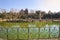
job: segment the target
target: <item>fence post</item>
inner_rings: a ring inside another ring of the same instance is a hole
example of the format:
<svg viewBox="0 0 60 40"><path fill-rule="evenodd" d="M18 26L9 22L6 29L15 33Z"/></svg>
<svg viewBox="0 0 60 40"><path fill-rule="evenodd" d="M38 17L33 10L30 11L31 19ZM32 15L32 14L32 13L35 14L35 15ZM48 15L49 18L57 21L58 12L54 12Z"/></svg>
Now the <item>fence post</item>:
<svg viewBox="0 0 60 40"><path fill-rule="evenodd" d="M7 34L7 40L8 40L8 28L6 28Z"/></svg>
<svg viewBox="0 0 60 40"><path fill-rule="evenodd" d="M40 39L40 29L39 27L38 36L38 40Z"/></svg>
<svg viewBox="0 0 60 40"><path fill-rule="evenodd" d="M50 26L49 28L49 39L50 37Z"/></svg>
<svg viewBox="0 0 60 40"><path fill-rule="evenodd" d="M55 26L54 29L55 31ZM55 34L54 37L55 39Z"/></svg>
<svg viewBox="0 0 60 40"><path fill-rule="evenodd" d="M60 40L60 26L59 28L59 40Z"/></svg>
<svg viewBox="0 0 60 40"><path fill-rule="evenodd" d="M28 27L28 40L30 40L29 35L29 28L31 27Z"/></svg>
<svg viewBox="0 0 60 40"><path fill-rule="evenodd" d="M17 28L17 40L19 40L19 28Z"/></svg>

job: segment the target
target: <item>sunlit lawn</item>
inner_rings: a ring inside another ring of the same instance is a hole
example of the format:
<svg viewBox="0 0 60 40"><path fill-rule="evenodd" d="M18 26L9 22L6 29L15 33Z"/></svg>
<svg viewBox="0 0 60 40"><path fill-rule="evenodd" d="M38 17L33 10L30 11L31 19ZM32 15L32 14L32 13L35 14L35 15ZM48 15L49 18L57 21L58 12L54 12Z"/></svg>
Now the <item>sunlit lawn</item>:
<svg viewBox="0 0 60 40"><path fill-rule="evenodd" d="M35 25L37 27L43 27L47 24L50 25L57 24L55 25L60 25L60 22L0 22L0 26L5 27L19 27L17 26L22 27L28 27L30 25Z"/></svg>

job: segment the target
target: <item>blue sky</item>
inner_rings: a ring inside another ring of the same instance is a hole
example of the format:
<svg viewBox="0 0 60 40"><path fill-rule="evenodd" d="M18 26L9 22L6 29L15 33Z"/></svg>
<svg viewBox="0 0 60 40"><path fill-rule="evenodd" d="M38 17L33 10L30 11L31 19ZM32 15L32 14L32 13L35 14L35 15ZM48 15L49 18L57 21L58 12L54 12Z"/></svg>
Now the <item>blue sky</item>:
<svg viewBox="0 0 60 40"><path fill-rule="evenodd" d="M55 11L60 11L60 0L0 0L0 8L3 9L7 9L8 10L12 8L19 9L23 9L27 8L31 10L31 9L35 10L39 10L48 11L50 10L54 12Z"/></svg>
<svg viewBox="0 0 60 40"><path fill-rule="evenodd" d="M0 8L10 9L11 8L22 9L22 8L25 9L25 8L34 9L36 8L36 1L34 0L0 0Z"/></svg>

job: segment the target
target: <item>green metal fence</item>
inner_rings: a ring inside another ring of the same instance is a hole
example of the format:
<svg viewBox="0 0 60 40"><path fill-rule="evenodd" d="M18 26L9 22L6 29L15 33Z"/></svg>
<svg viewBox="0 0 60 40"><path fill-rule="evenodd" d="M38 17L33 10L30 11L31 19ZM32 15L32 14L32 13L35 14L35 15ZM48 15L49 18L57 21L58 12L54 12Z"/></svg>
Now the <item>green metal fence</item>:
<svg viewBox="0 0 60 40"><path fill-rule="evenodd" d="M60 27L48 27L42 28L32 27L26 28L16 27L12 27L10 28L0 28L0 38L10 40L21 40L25 39L23 40L36 39L44 39L55 38L59 38L60 36L59 37L60 33L60 30L59 32L60 28Z"/></svg>

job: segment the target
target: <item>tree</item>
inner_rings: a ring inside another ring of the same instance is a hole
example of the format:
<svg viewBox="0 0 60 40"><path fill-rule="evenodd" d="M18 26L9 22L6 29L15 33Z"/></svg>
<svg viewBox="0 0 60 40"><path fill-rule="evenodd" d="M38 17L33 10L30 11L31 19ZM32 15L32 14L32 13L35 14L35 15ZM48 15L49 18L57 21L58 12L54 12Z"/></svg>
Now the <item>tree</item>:
<svg viewBox="0 0 60 40"><path fill-rule="evenodd" d="M6 10L4 9L2 9L2 15L3 17L2 18L6 19Z"/></svg>
<svg viewBox="0 0 60 40"><path fill-rule="evenodd" d="M28 14L28 9L26 7L25 12L25 14Z"/></svg>
<svg viewBox="0 0 60 40"><path fill-rule="evenodd" d="M39 18L40 18L40 11L36 11L36 17Z"/></svg>
<svg viewBox="0 0 60 40"><path fill-rule="evenodd" d="M28 9L26 7L25 12L24 16L26 20L28 17Z"/></svg>

